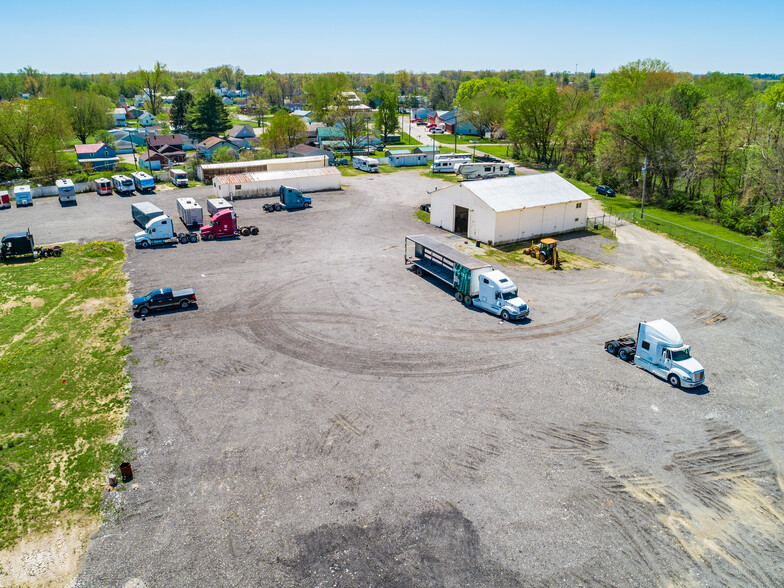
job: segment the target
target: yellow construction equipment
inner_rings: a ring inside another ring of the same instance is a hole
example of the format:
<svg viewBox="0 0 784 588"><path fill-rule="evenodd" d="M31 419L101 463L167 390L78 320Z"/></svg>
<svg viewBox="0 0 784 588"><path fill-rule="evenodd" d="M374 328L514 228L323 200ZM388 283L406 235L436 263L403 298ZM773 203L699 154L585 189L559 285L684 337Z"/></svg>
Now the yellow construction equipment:
<svg viewBox="0 0 784 588"><path fill-rule="evenodd" d="M531 248L526 248L523 253L538 259L543 263L551 265L556 269L560 267L557 248L557 240L550 238L545 238L540 240L540 242L535 244L532 240Z"/></svg>

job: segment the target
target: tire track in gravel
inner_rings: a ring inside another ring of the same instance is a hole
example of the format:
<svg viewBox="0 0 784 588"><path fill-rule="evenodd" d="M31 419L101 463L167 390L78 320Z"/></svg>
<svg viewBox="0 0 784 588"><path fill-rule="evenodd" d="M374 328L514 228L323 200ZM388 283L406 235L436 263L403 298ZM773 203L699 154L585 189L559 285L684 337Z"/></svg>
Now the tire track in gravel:
<svg viewBox="0 0 784 588"><path fill-rule="evenodd" d="M688 451L666 450L676 443L658 440L665 450L660 463L644 463L646 452L633 450L657 445L657 440L642 430L622 429L599 423L587 423L574 427L547 426L536 435L553 455L568 455L582 462L598 481L593 499L580 501L576 507L582 516L592 516L596 504L604 503L603 516L622 539L614 543L622 546L620 556L663 584L685 584L697 577L707 579L708 584L766 586L776 585L784 573L784 561L777 554L784 552L784 486L775 466L760 447L738 430L712 421L706 425L704 441Z"/></svg>

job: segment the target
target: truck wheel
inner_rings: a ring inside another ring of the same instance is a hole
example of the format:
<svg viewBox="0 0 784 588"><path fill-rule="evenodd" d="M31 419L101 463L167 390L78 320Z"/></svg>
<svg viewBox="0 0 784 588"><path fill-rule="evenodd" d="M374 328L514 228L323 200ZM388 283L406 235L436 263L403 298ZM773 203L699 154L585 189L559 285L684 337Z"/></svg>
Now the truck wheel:
<svg viewBox="0 0 784 588"><path fill-rule="evenodd" d="M678 375L674 374L670 373L672 374L669 374L667 379L670 384L674 387L680 387L681 381Z"/></svg>
<svg viewBox="0 0 784 588"><path fill-rule="evenodd" d="M251 235L257 235L259 234L259 230L257 226L256 228L255 226L251 228Z"/></svg>
<svg viewBox="0 0 784 588"><path fill-rule="evenodd" d="M191 243L195 243L198 241L198 237L197 234L193 233L189 235L189 240Z"/></svg>
<svg viewBox="0 0 784 588"><path fill-rule="evenodd" d="M459 302L462 302L464 297L462 293L458 291L455 295L455 299Z"/></svg>
<svg viewBox="0 0 784 588"><path fill-rule="evenodd" d="M618 355L621 360L626 361L631 361L632 355L632 350L628 347L623 347L618 351Z"/></svg>
<svg viewBox="0 0 784 588"><path fill-rule="evenodd" d="M183 300L180 302L180 306L182 309L186 309L188 308L190 303L189 302L188 300Z"/></svg>
<svg viewBox="0 0 784 588"><path fill-rule="evenodd" d="M139 310L139 314L142 316L147 316L149 313L149 308L145 306L146 307L141 307Z"/></svg>
<svg viewBox="0 0 784 588"><path fill-rule="evenodd" d="M463 302L466 307L471 307L473 304L473 300L471 296L469 295L465 295L463 299Z"/></svg>
<svg viewBox="0 0 784 588"><path fill-rule="evenodd" d="M606 349L607 351L613 355L617 355L619 350L620 345L619 345L617 341L612 341L607 344Z"/></svg>
<svg viewBox="0 0 784 588"><path fill-rule="evenodd" d="M423 274L423 272L421 268L417 266L415 269L415 271L418 276L422 276Z"/></svg>
<svg viewBox="0 0 784 588"><path fill-rule="evenodd" d="M150 247L150 242L148 241L142 241L140 245L142 248L146 248L145 249Z"/></svg>
<svg viewBox="0 0 784 588"><path fill-rule="evenodd" d="M189 240L188 236L184 234L180 234L178 237L178 239L181 244L185 244L188 243Z"/></svg>
<svg viewBox="0 0 784 588"><path fill-rule="evenodd" d="M242 227L240 231L241 235L244 236L249 236L250 234L250 229L247 227Z"/></svg>
<svg viewBox="0 0 784 588"><path fill-rule="evenodd" d="M212 234L208 234L206 238L206 240L210 241L215 239L215 236Z"/></svg>
<svg viewBox="0 0 784 588"><path fill-rule="evenodd" d="M506 310L502 310L500 316L500 318L504 321L509 321L510 319L510 315L508 311Z"/></svg>

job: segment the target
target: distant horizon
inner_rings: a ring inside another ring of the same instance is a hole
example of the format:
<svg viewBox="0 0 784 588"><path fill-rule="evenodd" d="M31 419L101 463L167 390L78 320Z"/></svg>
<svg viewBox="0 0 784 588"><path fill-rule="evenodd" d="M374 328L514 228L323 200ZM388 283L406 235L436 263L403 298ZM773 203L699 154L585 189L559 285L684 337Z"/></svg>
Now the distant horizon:
<svg viewBox="0 0 784 588"><path fill-rule="evenodd" d="M776 72L784 69L784 49L779 28L784 19L784 4L778 0L750 0L740 9L728 0L663 0L654 7L628 6L615 0L597 0L590 4L573 0L561 0L557 6L502 0L482 9L467 0L438 1L416 9L392 9L376 3L360 9L338 8L311 0L304 0L293 7L276 3L235 3L223 10L204 0L172 0L149 11L149 25L134 15L120 21L109 16L112 9L97 0L79 0L76 5L46 0L33 3L14 3L4 8L4 51L0 53L0 71L11 73L28 66L49 74L123 74L142 68L150 69L158 59L172 71L202 72L208 67L226 64L240 67L247 73L395 72L402 69L418 73L436 73L443 70L544 70L548 73L596 72L604 74L636 59L653 58L667 62L673 71L702 75L706 73ZM466 24L465 14L478 15Z"/></svg>

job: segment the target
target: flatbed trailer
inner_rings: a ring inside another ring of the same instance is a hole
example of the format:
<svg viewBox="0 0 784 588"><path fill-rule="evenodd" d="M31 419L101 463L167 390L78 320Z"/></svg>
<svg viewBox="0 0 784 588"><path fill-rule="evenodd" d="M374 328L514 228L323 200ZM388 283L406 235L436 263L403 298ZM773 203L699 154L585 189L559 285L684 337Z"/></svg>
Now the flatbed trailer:
<svg viewBox="0 0 784 588"><path fill-rule="evenodd" d="M414 235L405 237L405 265L413 265L418 275L429 274L446 283L450 286L454 286L455 278L455 263L461 266L473 273L482 270L489 271L492 266L473 257L458 251L451 247L442 243L427 235ZM409 244L413 248L409 254Z"/></svg>

